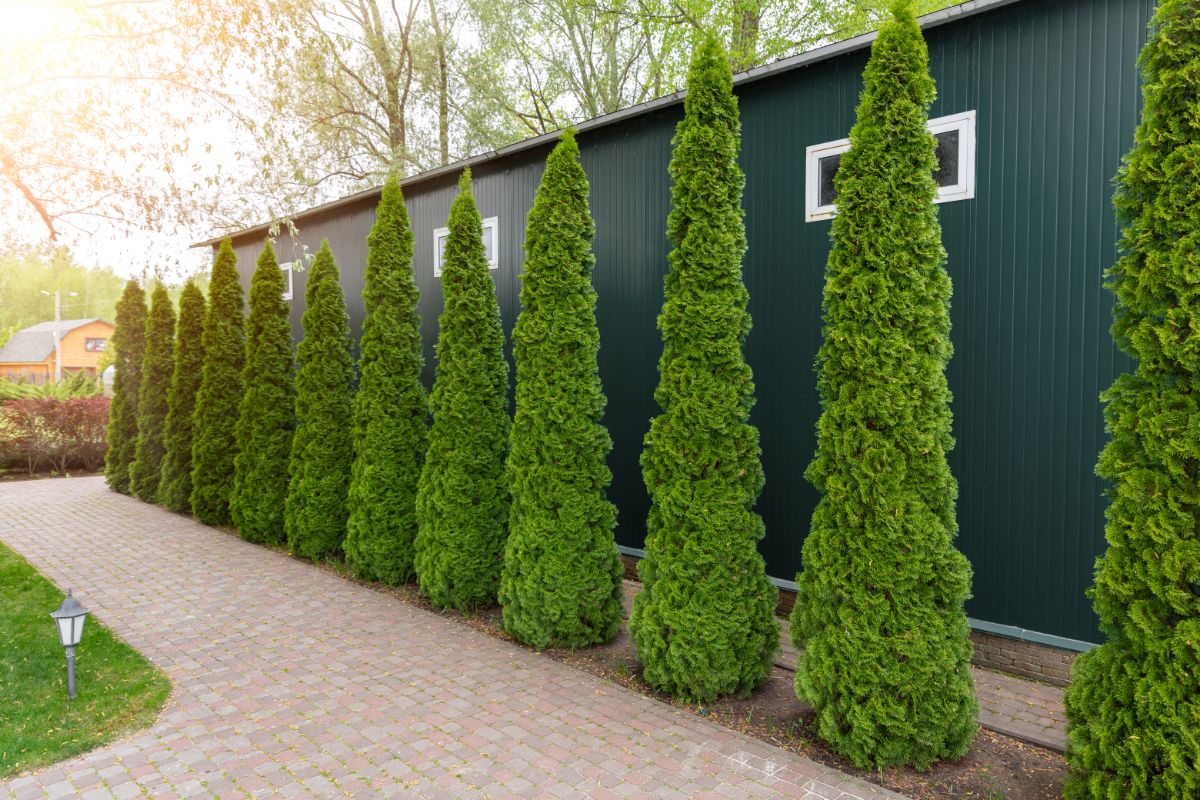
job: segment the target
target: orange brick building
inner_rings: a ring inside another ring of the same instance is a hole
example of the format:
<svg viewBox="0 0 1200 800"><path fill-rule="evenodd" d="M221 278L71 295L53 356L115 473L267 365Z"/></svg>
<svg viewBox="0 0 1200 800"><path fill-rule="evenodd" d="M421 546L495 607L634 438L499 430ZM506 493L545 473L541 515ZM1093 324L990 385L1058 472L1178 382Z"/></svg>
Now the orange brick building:
<svg viewBox="0 0 1200 800"><path fill-rule="evenodd" d="M37 324L14 334L0 350L0 377L8 380L40 385L54 381L55 370L54 321ZM61 320L58 325L62 358L62 373L64 378L73 373L83 371L95 377L97 364L112 336L114 325L102 319Z"/></svg>

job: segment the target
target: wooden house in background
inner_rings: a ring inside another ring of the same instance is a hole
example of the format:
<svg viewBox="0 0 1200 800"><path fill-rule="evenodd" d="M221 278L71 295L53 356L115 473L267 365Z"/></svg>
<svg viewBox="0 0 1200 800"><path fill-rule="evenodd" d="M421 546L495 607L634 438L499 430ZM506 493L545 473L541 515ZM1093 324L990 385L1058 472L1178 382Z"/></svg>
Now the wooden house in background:
<svg viewBox="0 0 1200 800"><path fill-rule="evenodd" d="M14 334L0 350L0 378L12 381L41 385L55 380L55 322L49 321L31 326ZM98 363L112 336L114 325L102 319L78 319L58 321L63 377L82 371L92 376L96 376Z"/></svg>

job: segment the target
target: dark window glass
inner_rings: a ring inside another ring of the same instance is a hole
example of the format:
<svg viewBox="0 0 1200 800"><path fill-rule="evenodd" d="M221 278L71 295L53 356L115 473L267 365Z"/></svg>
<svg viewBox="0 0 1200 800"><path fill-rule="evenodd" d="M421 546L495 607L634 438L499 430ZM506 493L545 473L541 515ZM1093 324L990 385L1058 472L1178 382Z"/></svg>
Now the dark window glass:
<svg viewBox="0 0 1200 800"><path fill-rule="evenodd" d="M836 200L836 192L834 186L834 177L839 167L842 154L836 154L818 159L818 206L826 206L834 204Z"/></svg>
<svg viewBox="0 0 1200 800"><path fill-rule="evenodd" d="M442 268L445 248L448 238L448 234L438 234L435 239L436 259L436 265L439 270Z"/></svg>
<svg viewBox="0 0 1200 800"><path fill-rule="evenodd" d="M494 247L495 231L494 227L488 227L483 229L483 238L485 253L485 258L490 265L495 260L494 251Z"/></svg>
<svg viewBox="0 0 1200 800"><path fill-rule="evenodd" d="M938 166L934 169L934 178L939 187L958 185L959 167L959 147L960 131L956 129L936 134L936 154Z"/></svg>

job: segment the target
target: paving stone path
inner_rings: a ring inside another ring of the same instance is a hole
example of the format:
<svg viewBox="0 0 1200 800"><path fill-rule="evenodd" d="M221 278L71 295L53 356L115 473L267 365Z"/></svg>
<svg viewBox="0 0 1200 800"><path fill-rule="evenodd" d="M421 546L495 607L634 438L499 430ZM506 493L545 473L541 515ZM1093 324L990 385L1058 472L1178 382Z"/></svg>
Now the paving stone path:
<svg viewBox="0 0 1200 800"><path fill-rule="evenodd" d="M0 795L15 798L248 797L559 798L801 798L805 800L878 800L900 796L617 686L313 567L107 490L101 477L0 483L0 537L63 588L71 587L92 613L169 674L175 688L158 722L143 732L44 770L0 783ZM87 659L86 635L77 658Z"/></svg>

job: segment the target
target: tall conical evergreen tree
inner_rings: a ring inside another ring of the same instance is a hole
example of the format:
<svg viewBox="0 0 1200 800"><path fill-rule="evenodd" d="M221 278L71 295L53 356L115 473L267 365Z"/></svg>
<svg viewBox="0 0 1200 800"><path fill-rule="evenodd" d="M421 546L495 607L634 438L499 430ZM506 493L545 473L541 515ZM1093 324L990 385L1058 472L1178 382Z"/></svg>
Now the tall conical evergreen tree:
<svg viewBox="0 0 1200 800"><path fill-rule="evenodd" d="M283 298L285 279L269 240L258 258L256 270L251 279L246 335L246 358L242 376L244 390L236 429L237 451L234 462L234 478L230 501L231 517L241 536L253 542L285 543L284 508L288 484L288 466L295 423L295 379L288 303Z"/></svg>
<svg viewBox="0 0 1200 800"><path fill-rule="evenodd" d="M295 554L318 561L340 553L348 519L347 496L353 459L353 447L351 431L354 372L348 317L338 269L327 241L323 241L309 272L305 293L306 309L302 318L304 334L298 349L299 369L296 380L296 426L288 470L290 481L285 508L285 524L288 548Z"/></svg>
<svg viewBox="0 0 1200 800"><path fill-rule="evenodd" d="M971 567L953 545L957 486L945 458L953 445L945 368L951 355L949 303L951 290L934 202L935 142L925 123L936 90L928 73L926 42L907 3L899 3L873 45L849 150L843 157L836 178L838 215L833 222L825 288L823 341L817 360L822 413L818 425L818 451L806 474L821 494L803 550L803 566L792 624L793 640L803 652L796 675L797 693L815 706L819 734L858 767L906 764L925 770L937 759L959 757L967 751L976 729L969 632L963 605L969 594Z"/></svg>
<svg viewBox="0 0 1200 800"><path fill-rule="evenodd" d="M365 314L360 341L360 384L354 399L354 462L349 493L350 511L344 548L347 560L358 576L394 585L414 579L414 543L417 530L415 506L417 485L426 449L428 404L421 376L423 361L420 317L417 312L419 293L412 273L413 239L398 177L390 175L382 191L375 224L369 236L363 295Z"/></svg>
<svg viewBox="0 0 1200 800"><path fill-rule="evenodd" d="M600 340L595 318L596 293L591 282L594 261L591 246L594 230L588 203L589 187L573 132L567 131L550 155L527 223L520 313L512 336L516 369L516 406L507 467L513 499L499 595L506 630L519 640L540 649L551 645L573 649L610 641L619 629L622 609L622 566L613 536L616 514L604 491L612 479L606 461L612 441L601 420L606 405L596 363Z"/></svg>
<svg viewBox="0 0 1200 800"><path fill-rule="evenodd" d="M165 451L164 438L164 424L168 409L168 397L173 370L173 356L175 325L175 315L171 300L165 286L159 280L153 292L145 329L145 344L138 405L138 434L135 459L130 468L130 483L132 494L147 502L157 502L157 492L161 477L161 469Z"/></svg>
<svg viewBox="0 0 1200 800"><path fill-rule="evenodd" d="M202 338L206 304L202 293L193 281L189 280L181 291L179 315L173 353L173 372L168 398L168 410L164 425L164 455L157 501L167 509L178 512L189 511L191 490L192 418L203 369L203 347Z"/></svg>
<svg viewBox="0 0 1200 800"><path fill-rule="evenodd" d="M210 294L202 338L204 357L200 389L197 395L193 419L192 481L191 508L197 519L210 525L229 525L232 521L228 505L232 491L238 412L243 390L241 374L245 359L243 295L231 242L227 237L220 245L214 264L210 286Z"/></svg>
<svg viewBox="0 0 1200 800"><path fill-rule="evenodd" d="M1106 532L1108 549L1098 562L1092 597L1108 642L1078 657L1066 699L1069 729L1067 797L1134 800L1200 798L1200 378L1200 181L1200 18L1194 0L1163 0L1151 22L1149 40L1140 57L1144 104L1133 147L1118 174L1115 203L1122 226L1121 256L1106 277L1116 299L1112 331L1115 342L1137 362L1133 372L1120 375L1103 397L1110 440L1099 459L1098 474L1111 481Z"/></svg>
<svg viewBox="0 0 1200 800"><path fill-rule="evenodd" d="M116 321L111 344L115 351L115 373L107 436L108 448L105 459L105 476L107 484L112 490L126 494L130 493L130 467L136 455L138 412L138 395L140 391L142 362L144 357L146 309L145 293L134 279L127 282L116 308Z"/></svg>
<svg viewBox="0 0 1200 800"><path fill-rule="evenodd" d="M658 325L664 342L655 397L663 412L652 420L640 463L652 504L647 524L646 557L638 564L644 590L636 597L630 627L649 685L698 703L728 694L744 696L767 678L778 645L777 590L768 580L756 543L765 535L762 520L753 509L764 482L757 429L748 422L754 399L754 379L741 349L751 326L741 268L746 245L741 202L744 177L737 164L741 126L728 59L715 38L710 37L695 51L689 71L683 121L677 126L669 170L673 183L668 232L672 245Z"/></svg>
<svg viewBox="0 0 1200 800"><path fill-rule="evenodd" d="M496 602L509 506L509 494L504 468L510 422L507 412L508 366L503 354L504 332L482 241L481 220L472 195L469 169L464 171L459 182L459 193L451 207L441 280L445 307L439 321L436 377L430 400L433 420L425 463L419 480L417 502L418 532L415 561L421 591L436 605L466 611Z"/></svg>

